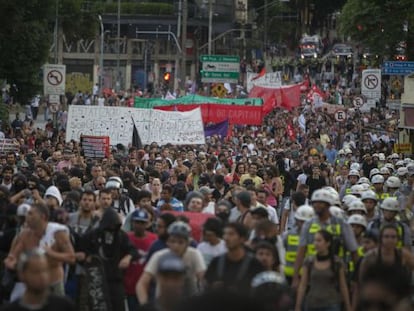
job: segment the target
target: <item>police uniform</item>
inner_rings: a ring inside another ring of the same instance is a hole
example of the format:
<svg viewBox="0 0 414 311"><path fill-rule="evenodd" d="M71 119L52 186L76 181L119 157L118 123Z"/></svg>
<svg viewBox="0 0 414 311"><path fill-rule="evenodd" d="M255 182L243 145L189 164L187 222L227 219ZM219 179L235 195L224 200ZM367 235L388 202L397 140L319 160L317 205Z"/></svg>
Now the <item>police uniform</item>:
<svg viewBox="0 0 414 311"><path fill-rule="evenodd" d="M299 246L300 236L297 227L294 227L288 231L284 241L285 251L285 260L284 273L287 278L292 278L294 274L294 267L297 255L297 251Z"/></svg>

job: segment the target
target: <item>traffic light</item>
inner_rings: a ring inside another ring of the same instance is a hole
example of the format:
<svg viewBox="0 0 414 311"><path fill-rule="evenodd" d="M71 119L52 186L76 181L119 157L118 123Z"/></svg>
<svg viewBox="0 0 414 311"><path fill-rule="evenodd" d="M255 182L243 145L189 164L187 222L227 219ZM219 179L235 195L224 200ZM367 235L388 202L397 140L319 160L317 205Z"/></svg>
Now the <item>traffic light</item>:
<svg viewBox="0 0 414 311"><path fill-rule="evenodd" d="M164 80L167 84L170 80L171 78L171 73L169 72L165 72L164 75Z"/></svg>

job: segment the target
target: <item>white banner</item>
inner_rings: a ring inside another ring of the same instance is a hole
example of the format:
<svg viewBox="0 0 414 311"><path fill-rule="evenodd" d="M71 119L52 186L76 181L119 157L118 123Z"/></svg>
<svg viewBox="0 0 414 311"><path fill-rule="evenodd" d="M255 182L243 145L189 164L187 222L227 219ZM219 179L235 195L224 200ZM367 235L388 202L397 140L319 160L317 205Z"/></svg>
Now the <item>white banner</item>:
<svg viewBox="0 0 414 311"><path fill-rule="evenodd" d="M71 105L69 108L66 135L66 142L71 140L80 141L81 135L104 136L109 136L111 145L122 144L126 146L132 143L133 125L135 123L140 137L143 144L150 144L153 142L163 145L170 143L179 145L182 144L205 144L204 131L200 108L195 109L187 112L165 111L153 109L145 109L121 107L76 106Z"/></svg>
<svg viewBox="0 0 414 311"><path fill-rule="evenodd" d="M247 90L249 93L251 89L255 86L265 87L270 88L277 88L282 86L282 74L279 70L278 72L266 73L264 76L257 78L259 74L258 73L254 73L248 72L247 75Z"/></svg>

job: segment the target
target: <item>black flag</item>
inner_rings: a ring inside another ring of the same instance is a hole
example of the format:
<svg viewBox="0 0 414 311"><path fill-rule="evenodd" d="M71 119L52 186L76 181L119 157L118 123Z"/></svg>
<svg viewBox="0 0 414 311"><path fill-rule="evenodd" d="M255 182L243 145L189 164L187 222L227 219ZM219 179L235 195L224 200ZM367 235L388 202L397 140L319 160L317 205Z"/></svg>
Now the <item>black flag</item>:
<svg viewBox="0 0 414 311"><path fill-rule="evenodd" d="M132 146L138 149L142 149L143 147L143 145L140 136L138 132L138 130L135 124L133 117L131 117L133 124L133 129L132 142Z"/></svg>

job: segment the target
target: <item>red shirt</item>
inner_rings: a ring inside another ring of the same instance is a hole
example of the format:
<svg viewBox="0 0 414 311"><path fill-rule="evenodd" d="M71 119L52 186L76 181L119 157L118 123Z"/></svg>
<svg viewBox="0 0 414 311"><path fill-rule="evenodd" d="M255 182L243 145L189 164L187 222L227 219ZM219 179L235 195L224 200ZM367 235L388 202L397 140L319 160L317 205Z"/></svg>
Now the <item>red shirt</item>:
<svg viewBox="0 0 414 311"><path fill-rule="evenodd" d="M139 238L135 236L133 232L128 232L127 235L131 242L137 250L140 257L139 257L138 261L132 262L125 272L124 275L124 283L125 291L127 295L135 295L135 286L142 274L144 269L146 256L149 249L153 242L159 238L156 234L147 231L145 237Z"/></svg>

